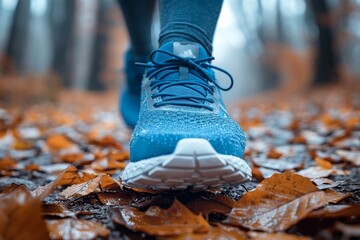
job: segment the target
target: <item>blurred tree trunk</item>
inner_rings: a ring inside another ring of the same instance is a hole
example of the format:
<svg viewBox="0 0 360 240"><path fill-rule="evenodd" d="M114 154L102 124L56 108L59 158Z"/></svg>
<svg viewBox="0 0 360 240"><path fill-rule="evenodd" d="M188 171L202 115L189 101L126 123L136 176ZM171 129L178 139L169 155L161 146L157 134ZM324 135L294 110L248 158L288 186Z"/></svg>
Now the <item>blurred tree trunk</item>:
<svg viewBox="0 0 360 240"><path fill-rule="evenodd" d="M5 57L9 60L11 69L5 69L5 71L9 71L17 73L23 73L26 67L26 58L25 54L26 48L26 43L28 39L28 34L30 14L30 5L31 1L23 1L19 0L17 4L13 17L13 20L6 48L5 49Z"/></svg>
<svg viewBox="0 0 360 240"><path fill-rule="evenodd" d="M330 9L326 0L310 0L310 5L312 8L315 18L316 24L318 28L317 52L315 63L314 83L317 84L331 83L337 81L337 53L335 48L334 35L334 25L333 20Z"/></svg>
<svg viewBox="0 0 360 240"><path fill-rule="evenodd" d="M50 19L53 39L54 49L54 56L52 66L54 70L60 77L64 86L69 87L71 86L71 74L70 74L72 62L71 50L74 39L74 22L75 6L76 0L51 0L49 4L50 4Z"/></svg>

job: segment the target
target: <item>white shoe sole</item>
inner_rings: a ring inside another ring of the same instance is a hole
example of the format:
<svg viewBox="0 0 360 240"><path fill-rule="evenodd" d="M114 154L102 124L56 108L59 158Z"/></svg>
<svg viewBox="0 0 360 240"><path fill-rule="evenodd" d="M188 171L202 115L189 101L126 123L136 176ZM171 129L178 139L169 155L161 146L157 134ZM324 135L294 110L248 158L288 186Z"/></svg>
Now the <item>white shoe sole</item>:
<svg viewBox="0 0 360 240"><path fill-rule="evenodd" d="M224 185L235 185L251 180L251 170L245 161L237 157L229 155L218 154L206 139L188 138L179 141L173 154L159 156L143 160L136 162L132 162L127 165L122 175L123 185L131 187L158 190L178 190L190 188L193 189L205 189L211 187L218 187Z"/></svg>

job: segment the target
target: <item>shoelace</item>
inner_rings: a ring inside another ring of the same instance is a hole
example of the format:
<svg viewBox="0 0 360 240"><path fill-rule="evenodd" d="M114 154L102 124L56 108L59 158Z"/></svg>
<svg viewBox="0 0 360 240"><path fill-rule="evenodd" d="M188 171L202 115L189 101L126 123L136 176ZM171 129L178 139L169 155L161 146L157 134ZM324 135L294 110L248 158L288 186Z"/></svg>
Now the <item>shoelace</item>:
<svg viewBox="0 0 360 240"><path fill-rule="evenodd" d="M175 105L205 108L210 110L214 110L214 108L204 103L206 101L212 103L215 101L211 98L207 97L207 93L214 94L215 88L209 84L212 83L218 88L223 91L227 91L231 89L234 83L234 81L230 73L223 69L207 63L214 59L214 57L210 57L199 59L195 59L176 55L170 52L159 49L154 51L150 55L150 63L136 63L137 65L149 68L146 76L150 79L162 72L167 71L164 75L150 83L151 91L157 88L158 92L152 94L152 98L162 97L162 102L154 102L154 107L158 107L166 105ZM180 67L184 67L188 68L188 73L197 76L201 81L187 80L166 80L164 79L167 75L178 72ZM227 75L230 80L230 86L226 88L220 86L210 75L206 70L206 68L211 68L219 71ZM180 85L192 90L198 94L184 96L174 93L169 93L163 90L176 85ZM155 60L155 54L162 53L174 57L163 62L159 62ZM196 86L200 86L205 90L205 94L197 89ZM186 101L180 101L182 100L188 100Z"/></svg>

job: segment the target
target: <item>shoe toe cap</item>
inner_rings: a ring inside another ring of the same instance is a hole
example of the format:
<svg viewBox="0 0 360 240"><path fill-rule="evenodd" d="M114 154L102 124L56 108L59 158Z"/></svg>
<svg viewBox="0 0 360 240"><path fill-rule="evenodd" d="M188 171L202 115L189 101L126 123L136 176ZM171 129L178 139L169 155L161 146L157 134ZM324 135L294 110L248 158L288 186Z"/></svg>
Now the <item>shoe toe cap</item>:
<svg viewBox="0 0 360 240"><path fill-rule="evenodd" d="M143 114L140 118L133 134L130 145L130 154L131 161L137 161L157 156L171 154L174 150L179 140L186 138L202 138L208 140L216 151L221 154L231 155L239 157L242 157L244 151L246 138L243 132L236 122L229 118L222 117L216 114L205 114L193 112L161 111L153 111Z"/></svg>

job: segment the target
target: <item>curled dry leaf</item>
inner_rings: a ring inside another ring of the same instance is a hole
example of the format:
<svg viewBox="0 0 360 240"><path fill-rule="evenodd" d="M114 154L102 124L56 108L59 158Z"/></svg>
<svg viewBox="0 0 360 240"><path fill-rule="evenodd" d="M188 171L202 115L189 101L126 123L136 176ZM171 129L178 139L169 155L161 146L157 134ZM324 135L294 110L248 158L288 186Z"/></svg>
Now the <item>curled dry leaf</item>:
<svg viewBox="0 0 360 240"><path fill-rule="evenodd" d="M58 203L46 204L43 203L42 206L42 214L46 216L54 216L63 218L68 217L74 217L75 215L75 213L69 210L62 205Z"/></svg>
<svg viewBox="0 0 360 240"><path fill-rule="evenodd" d="M96 175L85 173L78 171L74 166L70 166L62 172L54 181L44 186L39 187L33 191L32 190L32 195L42 200L44 199L53 192L56 187L61 186L65 186L69 185L82 183L91 179L96 178Z"/></svg>
<svg viewBox="0 0 360 240"><path fill-rule="evenodd" d="M287 229L308 215L313 210L323 206L327 205L328 201L324 192L319 191L311 181L299 175L290 173L274 174L271 178L266 179L257 186L255 190L244 194L235 204L228 218L224 222L231 224L245 227L254 230L261 230L269 232L281 231Z"/></svg>
<svg viewBox="0 0 360 240"><path fill-rule="evenodd" d="M104 238L108 236L110 232L106 227L99 223L94 222L85 220L78 220L70 218L71 219L47 220L46 222L50 235L50 239L94 239L97 237L102 237Z"/></svg>
<svg viewBox="0 0 360 240"><path fill-rule="evenodd" d="M308 218L342 218L356 216L360 216L360 205L356 204L357 205L328 205L312 212L306 217Z"/></svg>
<svg viewBox="0 0 360 240"><path fill-rule="evenodd" d="M150 235L161 236L174 236L193 233L205 233L210 230L210 226L201 215L196 215L193 213L180 202L176 199L169 209L165 209L155 206L151 206L147 211L143 212L135 208L129 207L121 209L112 209L111 216L113 222L125 226L131 230L144 232Z"/></svg>
<svg viewBox="0 0 360 240"><path fill-rule="evenodd" d="M83 183L77 184L70 186L61 192L60 195L66 199L70 198L71 197L76 197L85 196L91 193L95 193L103 191L107 189L116 188L116 187L120 188L120 186L114 179L107 175L101 174L95 178L91 179L88 181Z"/></svg>
<svg viewBox="0 0 360 240"><path fill-rule="evenodd" d="M337 203L346 198L351 196L351 193L343 193L337 192L333 190L329 189L325 189L324 192L329 203Z"/></svg>
<svg viewBox="0 0 360 240"><path fill-rule="evenodd" d="M37 240L48 239L48 233L44 222L41 216L41 210L40 203L39 199L33 198L28 190L23 186L19 186L12 191L7 194L2 195L0 198L0 239L29 239L29 235L33 239Z"/></svg>

